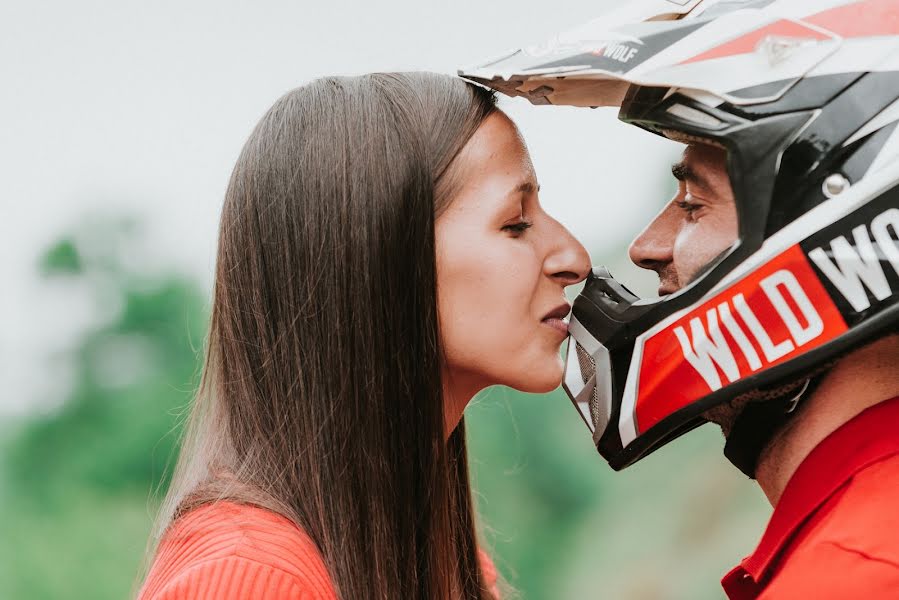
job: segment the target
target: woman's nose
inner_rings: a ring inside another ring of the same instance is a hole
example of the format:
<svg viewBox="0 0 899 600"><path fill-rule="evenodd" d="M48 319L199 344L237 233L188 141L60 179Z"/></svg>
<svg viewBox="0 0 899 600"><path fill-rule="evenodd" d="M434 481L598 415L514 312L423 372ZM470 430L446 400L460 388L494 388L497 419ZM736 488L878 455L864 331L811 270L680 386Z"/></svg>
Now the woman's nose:
<svg viewBox="0 0 899 600"><path fill-rule="evenodd" d="M565 286L577 284L585 279L591 268L591 263L589 255L583 245L562 225L554 221L556 231L553 232L554 245L545 262L545 273Z"/></svg>

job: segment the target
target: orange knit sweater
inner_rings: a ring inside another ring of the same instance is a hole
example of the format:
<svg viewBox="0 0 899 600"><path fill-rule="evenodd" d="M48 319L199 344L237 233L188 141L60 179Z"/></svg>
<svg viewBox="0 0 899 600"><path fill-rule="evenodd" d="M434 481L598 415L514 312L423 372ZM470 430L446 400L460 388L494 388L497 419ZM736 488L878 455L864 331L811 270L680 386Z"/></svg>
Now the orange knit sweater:
<svg viewBox="0 0 899 600"><path fill-rule="evenodd" d="M150 571L137 600L337 600L320 554L311 539L291 521L268 510L229 502L219 502L194 509L176 521L163 538ZM489 587L495 588L497 575L495 569L487 556L481 552L482 566Z"/></svg>

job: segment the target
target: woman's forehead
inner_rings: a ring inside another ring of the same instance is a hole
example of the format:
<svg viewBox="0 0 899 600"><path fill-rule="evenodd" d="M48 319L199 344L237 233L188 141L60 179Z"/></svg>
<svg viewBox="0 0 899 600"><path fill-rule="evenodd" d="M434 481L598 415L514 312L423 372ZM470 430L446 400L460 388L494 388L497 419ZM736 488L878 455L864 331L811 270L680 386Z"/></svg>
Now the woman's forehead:
<svg viewBox="0 0 899 600"><path fill-rule="evenodd" d="M517 180L524 177L536 180L528 150L520 133L512 121L502 112L497 110L482 123L463 149L459 156L461 171L469 176L507 176Z"/></svg>

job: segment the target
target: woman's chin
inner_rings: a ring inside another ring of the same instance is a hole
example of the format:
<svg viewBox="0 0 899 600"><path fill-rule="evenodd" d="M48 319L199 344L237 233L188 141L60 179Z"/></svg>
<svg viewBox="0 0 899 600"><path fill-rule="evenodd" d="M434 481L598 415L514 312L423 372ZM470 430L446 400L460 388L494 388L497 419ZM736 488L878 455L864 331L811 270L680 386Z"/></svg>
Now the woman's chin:
<svg viewBox="0 0 899 600"><path fill-rule="evenodd" d="M530 370L522 374L518 381L509 386L519 391L530 393L546 393L551 392L558 388L562 382L564 371L564 366L559 358L557 364L549 363L545 368L538 371Z"/></svg>

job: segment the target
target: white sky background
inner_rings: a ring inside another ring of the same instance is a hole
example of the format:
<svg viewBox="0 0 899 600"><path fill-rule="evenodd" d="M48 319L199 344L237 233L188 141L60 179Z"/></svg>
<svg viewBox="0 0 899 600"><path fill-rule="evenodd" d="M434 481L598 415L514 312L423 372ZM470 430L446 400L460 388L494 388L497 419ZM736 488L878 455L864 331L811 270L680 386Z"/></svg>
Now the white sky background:
<svg viewBox="0 0 899 600"><path fill-rule="evenodd" d="M390 70L426 70L454 73L458 67L476 64L598 16L618 0L571 0L561 10L548 2L525 0L459 1L407 0L380 2L333 0L324 2L208 0L140 2L125 0L3 2L0 6L0 370L0 415L37 409L64 376L48 366L44 358L65 345L84 324L89 308L75 296L53 293L35 279L35 264L41 251L85 215L104 213L134 215L148 222L149 268L175 266L211 283L219 210L230 171L246 137L265 110L284 92L318 76ZM543 190L540 197L547 210L573 231L595 255L623 247L664 199L668 166L677 153L676 145L617 122L615 111L532 106L521 99L500 104L519 125L529 145ZM643 278L642 292L653 290L652 278Z"/></svg>

